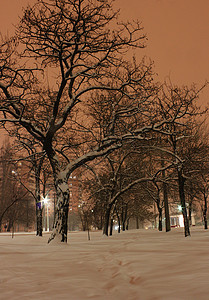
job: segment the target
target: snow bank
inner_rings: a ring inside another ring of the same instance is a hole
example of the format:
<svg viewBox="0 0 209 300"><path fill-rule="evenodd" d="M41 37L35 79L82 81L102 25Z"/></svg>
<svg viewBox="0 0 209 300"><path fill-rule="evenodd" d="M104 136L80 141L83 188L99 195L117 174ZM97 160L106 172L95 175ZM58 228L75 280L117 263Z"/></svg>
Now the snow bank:
<svg viewBox="0 0 209 300"><path fill-rule="evenodd" d="M41 300L48 299L62 299L79 300L88 299L121 300L143 300L150 299L154 300L209 299L209 232L199 228L192 228L192 237L183 238L183 229L174 229L168 233L151 230L134 230L119 234L115 233L112 237L104 237L101 232L91 232L91 241L88 241L86 232L69 233L68 245L47 245L48 234L41 238L34 235L17 235L13 238L4 234L0 234L0 257L1 261L0 284L0 299L14 300L19 299Z"/></svg>

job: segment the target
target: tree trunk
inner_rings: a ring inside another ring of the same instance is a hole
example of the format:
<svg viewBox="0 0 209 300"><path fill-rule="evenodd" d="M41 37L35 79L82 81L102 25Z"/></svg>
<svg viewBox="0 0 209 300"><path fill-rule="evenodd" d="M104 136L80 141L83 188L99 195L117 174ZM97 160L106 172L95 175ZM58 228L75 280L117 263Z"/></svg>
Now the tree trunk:
<svg viewBox="0 0 209 300"><path fill-rule="evenodd" d="M129 228L129 219L127 219L126 228L127 231Z"/></svg>
<svg viewBox="0 0 209 300"><path fill-rule="evenodd" d="M167 185L166 183L163 183L163 192L164 202L165 218L165 222L166 232L169 232L171 230L170 219L169 209L168 200Z"/></svg>
<svg viewBox="0 0 209 300"><path fill-rule="evenodd" d="M158 207L159 217L159 223L158 230L161 231L162 231L162 208L160 207Z"/></svg>
<svg viewBox="0 0 209 300"><path fill-rule="evenodd" d="M112 236L113 230L113 218L111 218L110 223L110 234L108 235Z"/></svg>
<svg viewBox="0 0 209 300"><path fill-rule="evenodd" d="M156 202L157 206L159 219L158 222L158 230L161 231L162 231L162 211L163 211L161 206L160 203L159 193L158 192L158 197Z"/></svg>
<svg viewBox="0 0 209 300"><path fill-rule="evenodd" d="M88 227L88 239L90 242L90 231Z"/></svg>
<svg viewBox="0 0 209 300"><path fill-rule="evenodd" d="M109 204L106 210L104 224L103 235L104 233L107 237L108 235L108 231L110 216L111 211L112 207L112 206L113 205Z"/></svg>
<svg viewBox="0 0 209 300"><path fill-rule="evenodd" d="M125 212L123 214L123 231L127 230L126 229L126 226L125 226L127 218L128 205L126 204L125 208Z"/></svg>
<svg viewBox="0 0 209 300"><path fill-rule="evenodd" d="M186 205L184 189L184 186L185 180L182 174L182 168L178 169L178 177L179 193L180 199L182 210L182 212L184 220L184 229L185 237L190 236L189 221L188 221Z"/></svg>
<svg viewBox="0 0 209 300"><path fill-rule="evenodd" d="M125 220L123 220L122 229L122 231L125 231Z"/></svg>
<svg viewBox="0 0 209 300"><path fill-rule="evenodd" d="M38 236L42 236L43 228L42 218L43 212L41 197L40 182L41 179L40 178L41 171L44 159L44 155L40 160L38 164L36 160L34 160L33 164L35 171L35 192L36 210L36 235Z"/></svg>
<svg viewBox="0 0 209 300"><path fill-rule="evenodd" d="M208 229L207 220L207 216L205 215L205 211L203 216L204 220L204 229L207 230Z"/></svg>
<svg viewBox="0 0 209 300"><path fill-rule="evenodd" d="M165 182L165 171L163 168L162 172L162 176L164 180L163 185L163 198L165 214L165 228L166 232L170 231L171 229L170 216L169 212L168 199L168 193L167 184ZM161 163L162 167L166 166L164 164L164 160L162 156Z"/></svg>
<svg viewBox="0 0 209 300"><path fill-rule="evenodd" d="M169 232L171 230L170 221L169 207L168 202L168 197L167 186L166 182L163 182L163 198L164 204L165 218L165 222L166 232ZM162 177L165 181L165 170L162 170ZM164 167L164 161L162 158L161 163L162 167Z"/></svg>
<svg viewBox="0 0 209 300"><path fill-rule="evenodd" d="M13 227L13 225L14 221L10 220L9 219L9 223L7 228L7 232L10 232L12 227Z"/></svg>
<svg viewBox="0 0 209 300"><path fill-rule="evenodd" d="M121 227L120 216L118 219L118 233L122 232L121 231Z"/></svg>
<svg viewBox="0 0 209 300"><path fill-rule="evenodd" d="M116 208L116 213L118 221L118 233L120 233L120 217Z"/></svg>
<svg viewBox="0 0 209 300"><path fill-rule="evenodd" d="M36 220L37 226L36 235L38 236L42 236L43 228L42 219L42 215L43 209L40 207L42 206L36 205Z"/></svg>
<svg viewBox="0 0 209 300"><path fill-rule="evenodd" d="M68 222L69 201L69 189L67 181L61 178L58 178L60 179L55 181L55 185L57 196L57 200L55 212L55 219L51 236L48 241L48 243L52 240L56 238L59 241L67 243Z"/></svg>
<svg viewBox="0 0 209 300"><path fill-rule="evenodd" d="M189 205L189 226L193 225L192 224L192 203L190 200Z"/></svg>
<svg viewBox="0 0 209 300"><path fill-rule="evenodd" d="M207 220L207 198L208 197L204 196L204 205L203 214L204 228L206 231L208 229Z"/></svg>

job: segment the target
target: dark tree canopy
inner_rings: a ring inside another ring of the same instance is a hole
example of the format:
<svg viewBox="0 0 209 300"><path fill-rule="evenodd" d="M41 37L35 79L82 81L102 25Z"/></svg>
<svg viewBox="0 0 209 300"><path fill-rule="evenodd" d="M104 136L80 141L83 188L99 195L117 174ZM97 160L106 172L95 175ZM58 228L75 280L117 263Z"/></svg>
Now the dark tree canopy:
<svg viewBox="0 0 209 300"><path fill-rule="evenodd" d="M183 103L179 100L183 97L172 97L167 100L165 96L159 102L159 86L153 84L153 77L152 64L144 59L139 63L133 58L131 62L125 59L127 52L133 48L143 48L146 40L140 22L125 23L120 21L118 11L114 11L110 0L37 0L35 4L27 7L16 29L16 36L9 40L2 41L0 48L2 59L0 59L0 94L1 102L0 107L2 124L8 128L5 124L9 123L16 127L19 134L28 133L39 142L51 165L57 197L57 202L54 229L51 239L59 235L61 241L67 242L67 224L69 201L68 179L71 173L81 166L116 149L122 147L123 143L135 139L142 140L150 138L150 132L169 134L166 130L166 124L179 120L187 113L189 105L194 99L189 93L185 95ZM165 114L158 114L158 111L165 101L167 105Z"/></svg>

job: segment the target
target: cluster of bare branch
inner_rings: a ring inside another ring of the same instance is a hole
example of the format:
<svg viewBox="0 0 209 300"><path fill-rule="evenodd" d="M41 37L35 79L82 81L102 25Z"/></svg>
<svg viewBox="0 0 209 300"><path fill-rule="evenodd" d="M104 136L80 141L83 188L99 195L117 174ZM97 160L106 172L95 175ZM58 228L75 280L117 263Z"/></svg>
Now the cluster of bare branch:
<svg viewBox="0 0 209 300"><path fill-rule="evenodd" d="M16 28L16 37L7 41L2 40L0 50L2 58L0 62L0 103L1 122L8 130L7 123L15 127L18 132L19 136L28 134L40 144L51 165L57 197L56 211L54 228L50 241L59 235L62 242L67 242L67 226L69 202L69 193L68 180L73 171L95 159L109 154L135 139L140 141L151 140L156 134L171 137L170 126L178 127L185 116L194 114L193 102L198 98L198 91L186 88L185 89L169 88L169 95L158 85L153 83L153 75L152 64L144 59L139 63L134 59L130 61L125 60L125 54L132 48L144 48L146 38L139 22L127 23L115 23L120 14L112 9L112 1L86 0L39 0L33 5L26 8L23 16Z"/></svg>

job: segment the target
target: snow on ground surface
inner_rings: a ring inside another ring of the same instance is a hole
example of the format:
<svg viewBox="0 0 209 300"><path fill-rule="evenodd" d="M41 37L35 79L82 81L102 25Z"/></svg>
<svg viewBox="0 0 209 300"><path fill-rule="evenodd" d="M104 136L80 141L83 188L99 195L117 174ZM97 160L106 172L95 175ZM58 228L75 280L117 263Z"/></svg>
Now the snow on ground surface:
<svg viewBox="0 0 209 300"><path fill-rule="evenodd" d="M2 233L0 237L0 299L5 300L27 299L31 300L58 299L81 300L85 299L120 300L144 300L148 299L173 300L196 300L209 299L209 231L205 231L201 228L192 228L192 236L185 238L183 234L183 229L174 229L168 233L151 230L133 230L119 234L115 233L112 237L103 236L101 232L90 232L92 240L88 241L86 232L69 233L68 245L52 244L47 245L48 234L38 238L34 235L19 235L15 234L14 238Z"/></svg>

